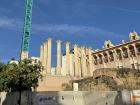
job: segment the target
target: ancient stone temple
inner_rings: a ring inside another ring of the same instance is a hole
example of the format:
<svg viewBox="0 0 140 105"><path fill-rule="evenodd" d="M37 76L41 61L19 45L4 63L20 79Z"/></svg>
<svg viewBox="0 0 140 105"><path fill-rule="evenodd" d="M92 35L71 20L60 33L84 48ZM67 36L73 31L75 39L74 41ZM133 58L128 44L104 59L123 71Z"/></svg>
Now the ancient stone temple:
<svg viewBox="0 0 140 105"><path fill-rule="evenodd" d="M74 47L71 49L70 41L65 43L66 48L66 52L62 56L61 47L61 41L59 40L56 42L57 46L57 66L53 69L51 65L52 59L51 60L52 55L52 39L50 38L40 46L40 61L43 67L43 69L42 73L44 77L43 76L43 81L41 81L37 90L40 91L50 91L48 90L55 91L62 90L62 84L67 83L72 80L76 80L84 78L91 77L92 76L94 71L99 69L102 68L128 68L139 69L140 67L140 38L136 32L131 32L129 35L129 41L124 41L123 39L121 44L115 45L109 40L105 41L103 49L97 50L83 46L79 46L76 44L72 46ZM51 72L54 71L53 73Z"/></svg>

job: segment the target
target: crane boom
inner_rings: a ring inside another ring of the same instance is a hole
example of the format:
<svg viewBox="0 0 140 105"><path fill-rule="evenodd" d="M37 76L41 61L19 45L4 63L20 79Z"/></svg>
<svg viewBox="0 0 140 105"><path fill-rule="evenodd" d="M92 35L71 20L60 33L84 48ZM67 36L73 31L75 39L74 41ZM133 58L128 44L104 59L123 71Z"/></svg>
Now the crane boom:
<svg viewBox="0 0 140 105"><path fill-rule="evenodd" d="M25 13L24 24L22 36L21 52L20 60L21 58L21 60L26 59L28 59L29 46L30 42L31 26L32 16L32 14L33 0L26 0L26 9Z"/></svg>

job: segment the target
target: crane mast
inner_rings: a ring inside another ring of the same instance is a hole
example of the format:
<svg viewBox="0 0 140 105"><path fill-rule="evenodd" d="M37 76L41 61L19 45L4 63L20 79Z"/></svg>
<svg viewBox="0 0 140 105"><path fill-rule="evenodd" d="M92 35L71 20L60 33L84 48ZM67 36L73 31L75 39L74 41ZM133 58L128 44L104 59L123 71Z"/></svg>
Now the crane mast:
<svg viewBox="0 0 140 105"><path fill-rule="evenodd" d="M23 30L22 37L21 52L20 58L21 60L26 59L28 59L29 48L30 40L31 28L32 14L33 0L26 0L26 8L24 22Z"/></svg>

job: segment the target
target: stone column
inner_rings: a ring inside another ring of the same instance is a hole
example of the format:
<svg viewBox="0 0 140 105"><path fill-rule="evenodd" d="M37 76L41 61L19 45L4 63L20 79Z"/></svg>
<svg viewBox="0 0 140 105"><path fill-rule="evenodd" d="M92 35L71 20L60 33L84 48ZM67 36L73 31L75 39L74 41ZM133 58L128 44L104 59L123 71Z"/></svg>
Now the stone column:
<svg viewBox="0 0 140 105"><path fill-rule="evenodd" d="M40 61L42 65L43 63L43 45L41 45L40 48Z"/></svg>
<svg viewBox="0 0 140 105"><path fill-rule="evenodd" d="M90 72L89 76L92 76L93 74L93 70L94 72L93 68L94 70L93 65L93 60L92 51L90 47L88 50L89 62L89 68Z"/></svg>
<svg viewBox="0 0 140 105"><path fill-rule="evenodd" d="M57 66L56 73L57 75L61 75L61 41L59 39L57 42Z"/></svg>
<svg viewBox="0 0 140 105"><path fill-rule="evenodd" d="M78 65L79 73L79 77L82 77L82 63L81 54L79 54L78 53L79 58L78 62L79 61ZM78 51L80 53L79 48Z"/></svg>
<svg viewBox="0 0 140 105"><path fill-rule="evenodd" d="M99 61L100 61L100 58L98 54L96 55L97 59L97 65L98 63L97 68L100 69L101 67L101 65Z"/></svg>
<svg viewBox="0 0 140 105"><path fill-rule="evenodd" d="M119 57L116 50L113 50L114 54L113 53L115 64L116 62L116 67L119 67L120 63L119 65L119 58L117 57Z"/></svg>
<svg viewBox="0 0 140 105"><path fill-rule="evenodd" d="M50 38L48 38L48 47L47 60L47 75L50 75L51 73L51 60L52 48L51 49L52 45L52 39Z"/></svg>
<svg viewBox="0 0 140 105"><path fill-rule="evenodd" d="M123 52L124 51L120 48L122 60L124 60Z"/></svg>
<svg viewBox="0 0 140 105"><path fill-rule="evenodd" d="M106 51L106 52L108 59L108 64L110 61L110 55L108 51Z"/></svg>
<svg viewBox="0 0 140 105"><path fill-rule="evenodd" d="M134 49L135 57L132 57L135 67L136 69L137 67L137 65L136 65L138 62L137 55L138 57L137 51L137 49L134 43L133 45Z"/></svg>
<svg viewBox="0 0 140 105"><path fill-rule="evenodd" d="M70 75L70 42L66 42L66 75Z"/></svg>
<svg viewBox="0 0 140 105"><path fill-rule="evenodd" d="M119 67L124 67L125 63L124 65L125 62L124 61L123 50L120 48L119 48L121 56L121 59L119 59Z"/></svg>
<svg viewBox="0 0 140 105"><path fill-rule="evenodd" d="M127 51L130 64L134 64L134 60L135 61L133 56L131 55L129 47L127 45L126 49L127 47Z"/></svg>
<svg viewBox="0 0 140 105"><path fill-rule="evenodd" d="M135 56L139 56L137 54L137 49L135 45L136 44L133 44L135 55Z"/></svg>
<svg viewBox="0 0 140 105"><path fill-rule="evenodd" d="M74 74L76 76L80 76L79 67L78 63L79 65L78 61L79 57L78 56L78 45L76 43L74 46L74 63L75 67L74 71L75 69Z"/></svg>
<svg viewBox="0 0 140 105"><path fill-rule="evenodd" d="M118 56L116 50L113 50L114 61L117 61L118 57L117 59Z"/></svg>
<svg viewBox="0 0 140 105"><path fill-rule="evenodd" d="M47 43L46 41L43 45L43 63L42 64L44 68L44 70L47 70Z"/></svg>
<svg viewBox="0 0 140 105"><path fill-rule="evenodd" d="M127 45L126 49L127 48L128 59L129 58L131 57L129 47Z"/></svg>
<svg viewBox="0 0 140 105"><path fill-rule="evenodd" d="M105 60L104 54L101 53L102 57L102 60L104 68L106 68L106 64L104 60Z"/></svg>
<svg viewBox="0 0 140 105"><path fill-rule="evenodd" d="M81 47L81 52L82 56L81 61L82 59L82 68L83 76L86 77L87 75L87 68L86 61L85 48L83 47Z"/></svg>

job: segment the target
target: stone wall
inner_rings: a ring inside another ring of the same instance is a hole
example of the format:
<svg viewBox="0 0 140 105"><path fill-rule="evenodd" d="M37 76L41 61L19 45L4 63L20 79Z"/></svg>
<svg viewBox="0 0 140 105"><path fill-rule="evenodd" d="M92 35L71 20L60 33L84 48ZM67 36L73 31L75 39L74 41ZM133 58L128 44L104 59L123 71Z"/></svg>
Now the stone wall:
<svg viewBox="0 0 140 105"><path fill-rule="evenodd" d="M78 92L70 91L52 92L30 92L28 91L22 92L21 105L132 105L130 99L131 101L131 95L130 95L132 92L125 90L123 91L88 91L76 91ZM20 92L16 92L12 93L8 93L4 101L0 103L0 105L18 105L19 93ZM137 94L138 95L140 96L140 91L138 91ZM1 98L4 97L6 96L1 96ZM134 104L136 105L140 105L140 104Z"/></svg>
<svg viewBox="0 0 140 105"><path fill-rule="evenodd" d="M62 85L63 84L68 84L71 79L69 76L50 76L52 75L44 77L43 76L42 82L40 79L39 84L39 85L37 89L37 91L62 91L63 90Z"/></svg>

